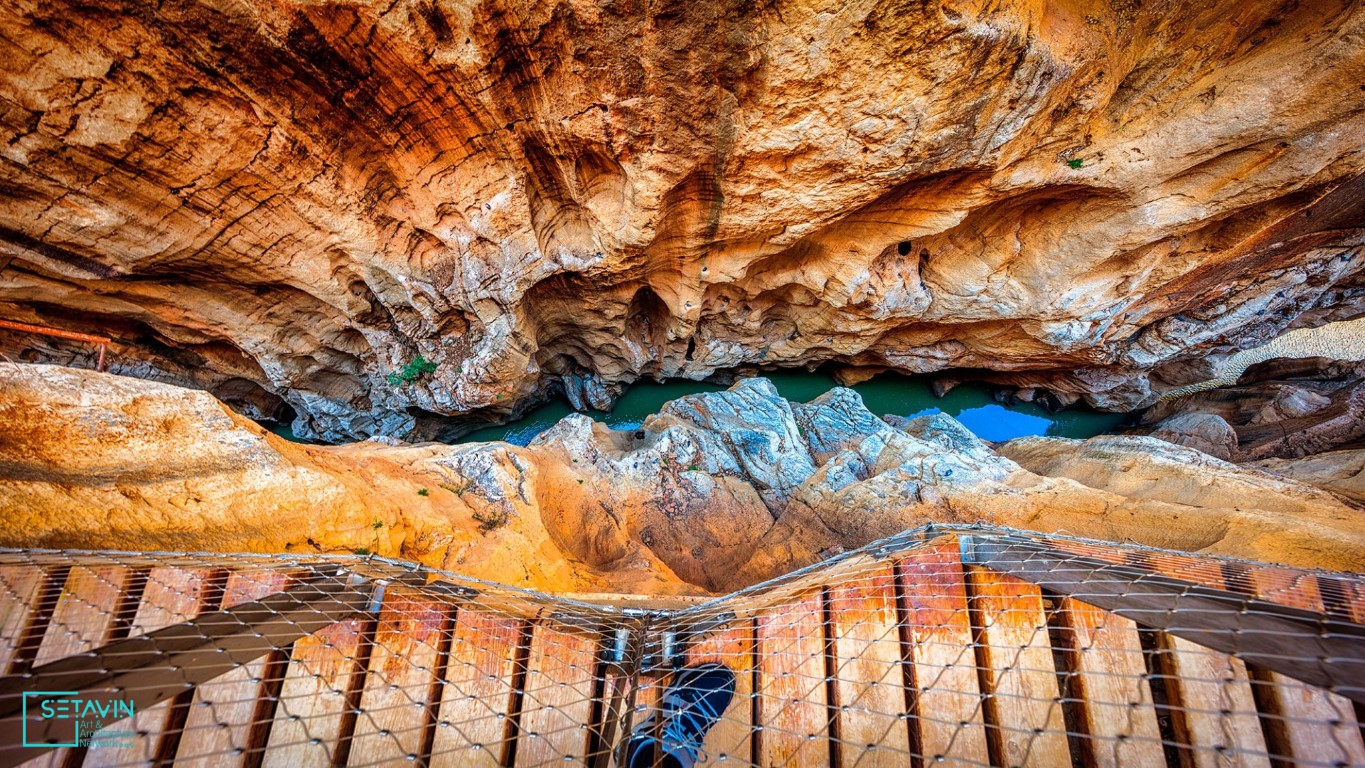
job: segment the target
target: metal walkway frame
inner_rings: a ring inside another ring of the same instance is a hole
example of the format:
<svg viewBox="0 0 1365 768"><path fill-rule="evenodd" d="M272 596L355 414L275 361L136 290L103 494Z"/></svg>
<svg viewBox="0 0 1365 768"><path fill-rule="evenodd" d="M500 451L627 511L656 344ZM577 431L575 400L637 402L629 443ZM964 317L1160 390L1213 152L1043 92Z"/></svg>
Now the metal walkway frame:
<svg viewBox="0 0 1365 768"><path fill-rule="evenodd" d="M367 626L368 640L355 647L361 672L407 663L423 651L405 638L422 630L406 624L387 641L405 644L378 666L388 613L405 600L451 608L432 620L432 670L414 663L427 687L415 684L413 735L394 739L394 729L375 725L377 738L402 742L403 758L438 764L445 690L458 656L455 615L491 622L489 633L509 632L503 662L512 719L500 725L504 744L495 761L512 765L550 763L556 755L594 765L621 764L620 739L656 704L663 679L726 633L751 640L753 742L739 763L804 764L864 762L841 737L854 730L843 687L869 696L867 675L904 674L911 692L910 650L942 641L913 636L930 623L916 618L939 598L985 573L1024 584L1046 601L1067 601L1129 620L1145 632L1162 633L1256 670L1255 679L1279 686L1282 676L1361 707L1365 699L1365 579L1355 574L1319 572L983 526L932 525L919 528L737 592L678 610L591 603L507 587L378 556L295 556L0 550L0 569L37 569L27 613L12 608L28 583L17 576L7 584L10 603L0 614L0 768L18 765L55 750L64 765L89 763L104 752L16 745L61 739L61 723L24 713L25 691L80 691L83 696L130 702L138 713L167 709L162 728L175 748L191 737L188 697L201 687L243 669L273 666L272 718L298 643L350 620ZM828 749L787 754L771 745L785 740L780 728L766 722L762 687L805 674L825 701L807 709L823 726ZM851 660L841 651L863 626L840 620L861 609L840 592L853 584L862 600L879 588L895 606L891 640L863 632ZM1009 668L982 661L983 632L992 625L969 600L969 643L978 716L991 720L987 678ZM131 594L120 607L79 603L73 574L101 569L119 579L142 573L121 586ZM757 647L767 626L791 620L792 632L789 665L815 672L767 671ZM1161 734L1160 750L1184 764L1202 764L1196 734ZM386 764L356 732L329 760L345 764ZM932 762L933 725L912 726L906 759ZM989 750L956 759L963 764L1010 764L999 721ZM1072 757L1095 754L1096 727L1066 723ZM235 602L230 574L289 574L266 589L243 590ZM1284 758L1296 739L1265 724L1268 758ZM528 720L545 720L529 699L557 716L556 707L576 713L542 736ZM530 676L587 667L590 674L537 689ZM104 621L103 635L59 623L81 613ZM891 648L884 672L867 672L866 648ZM896 719L931 719L908 693ZM260 764L268 745L255 743L241 764ZM216 575L166 588L163 581L201 572ZM935 552L928 569L904 564L920 552ZM80 647L44 653L74 635L83 636ZM162 744L152 761L172 763L177 754ZM367 713L361 691L351 692L348 706ZM568 647L580 655L576 664L554 658ZM151 611L153 593L169 595L168 604ZM373 708L385 724L393 705ZM905 591L923 582L922 602Z"/></svg>

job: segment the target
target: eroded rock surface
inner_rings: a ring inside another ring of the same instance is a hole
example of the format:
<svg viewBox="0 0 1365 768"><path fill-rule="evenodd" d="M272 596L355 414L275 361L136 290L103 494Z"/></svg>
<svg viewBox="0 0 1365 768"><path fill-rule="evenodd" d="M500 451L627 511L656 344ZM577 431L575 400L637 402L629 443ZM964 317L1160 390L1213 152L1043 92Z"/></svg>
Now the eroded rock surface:
<svg viewBox="0 0 1365 768"><path fill-rule="evenodd" d="M1299 482L1316 486L1334 493L1350 504L1365 509L1365 448L1328 452L1300 459L1269 459L1254 463L1253 466L1274 474L1284 476Z"/></svg>
<svg viewBox="0 0 1365 768"><path fill-rule="evenodd" d="M297 414L296 433L334 440L427 433L512 414L557 387L579 403L608 404L621 385L642 376L697 377L738 366L843 363L853 372L989 368L1003 381L1126 410L1165 388L1206 378L1213 358L1295 326L1357 316L1365 309L1361 223L1365 194L1365 6L1345 0L1289 4L1242 0L1191 4L1109 3L691 2L676 4L428 0L88 2L17 0L0 7L0 309L6 317L114 335L113 370L208 389L247 414ZM0 335L10 358L66 362L89 354L77 346ZM432 374L398 386L385 379L420 356L438 365Z"/></svg>
<svg viewBox="0 0 1365 768"><path fill-rule="evenodd" d="M378 551L493 580L557 591L671 594L742 587L911 527L932 522L987 523L1319 567L1354 570L1365 560L1365 511L1344 504L1333 492L1221 461L1150 437L1105 436L1083 441L1031 437L992 447L944 415L884 420L868 412L852 390L836 388L808 404L788 404L766 379L746 379L725 392L692 395L673 401L635 432L614 431L581 415L570 415L525 448L500 443L408 445L385 439L340 446L300 446L264 432L203 393L88 371L0 364L0 419L9 427L0 438L0 545L285 551Z"/></svg>
<svg viewBox="0 0 1365 768"><path fill-rule="evenodd" d="M615 561L594 569L568 556L552 538L541 520L537 466L516 447L495 443L453 447L366 442L334 447L301 446L270 434L202 392L115 376L48 366L0 364L0 541L13 546L233 552L337 551L401 555L480 578L552 591L694 592L640 546L626 546Z"/></svg>
<svg viewBox="0 0 1365 768"><path fill-rule="evenodd" d="M1143 413L1138 426L1131 432L1149 435L1239 463L1271 458L1300 458L1336 449L1365 445L1365 362L1334 361L1326 358L1276 359L1250 366L1235 384L1160 403Z"/></svg>

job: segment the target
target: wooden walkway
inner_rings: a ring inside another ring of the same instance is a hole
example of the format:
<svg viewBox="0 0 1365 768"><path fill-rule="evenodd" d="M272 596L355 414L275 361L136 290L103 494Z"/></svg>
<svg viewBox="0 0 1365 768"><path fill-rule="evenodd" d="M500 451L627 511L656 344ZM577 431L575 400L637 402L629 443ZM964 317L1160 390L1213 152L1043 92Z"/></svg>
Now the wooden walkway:
<svg viewBox="0 0 1365 768"><path fill-rule="evenodd" d="M737 692L722 720L706 736L701 764L783 766L1029 765L1174 766L1365 765L1359 705L1348 696L1299 681L1245 654L1206 647L1184 638L1170 611L1140 622L1019 576L1020 568L984 564L971 554L978 531L903 536L770 584L683 610L653 611L590 605L406 570L385 560L346 561L349 570L385 585L368 611L357 611L198 684L178 686L128 721L102 723L106 732L130 731L130 736L44 752L0 743L2 765L360 766L417 764L466 766L614 765L613 748L657 705L674 669L685 664L719 661L737 673ZM102 647L168 628L198 626L194 619L317 584L319 567L341 559L110 555L0 552L0 673L45 683L45 664L118 665L98 653ZM1163 582L1259 598L1323 631L1365 622L1365 582L1354 576L1308 572L1174 553L1033 537L1054 556L1168 577Z"/></svg>

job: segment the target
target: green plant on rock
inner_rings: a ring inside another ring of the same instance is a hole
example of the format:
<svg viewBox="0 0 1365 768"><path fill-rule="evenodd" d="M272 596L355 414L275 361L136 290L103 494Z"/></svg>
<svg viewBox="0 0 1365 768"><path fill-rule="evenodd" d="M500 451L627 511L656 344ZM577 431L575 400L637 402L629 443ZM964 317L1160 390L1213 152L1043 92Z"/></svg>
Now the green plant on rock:
<svg viewBox="0 0 1365 768"><path fill-rule="evenodd" d="M425 487L418 489L417 494L421 496L425 497L429 496L429 490Z"/></svg>
<svg viewBox="0 0 1365 768"><path fill-rule="evenodd" d="M1082 159L1076 158L1066 160L1066 164L1073 169L1078 169L1082 167L1084 163Z"/></svg>
<svg viewBox="0 0 1365 768"><path fill-rule="evenodd" d="M425 377L437 370L437 364L424 358L419 354L405 365L401 370L389 373L387 377L388 383L395 387L414 382Z"/></svg>

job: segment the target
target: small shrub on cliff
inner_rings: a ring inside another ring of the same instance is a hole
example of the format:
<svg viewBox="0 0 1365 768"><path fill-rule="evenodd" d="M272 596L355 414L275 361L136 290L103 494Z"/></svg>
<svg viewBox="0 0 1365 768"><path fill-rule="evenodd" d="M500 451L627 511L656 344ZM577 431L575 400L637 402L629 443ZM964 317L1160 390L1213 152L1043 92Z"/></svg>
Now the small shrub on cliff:
<svg viewBox="0 0 1365 768"><path fill-rule="evenodd" d="M419 495L425 497L429 496L429 490L424 487L418 490L417 493Z"/></svg>
<svg viewBox="0 0 1365 768"><path fill-rule="evenodd" d="M507 524L509 517L506 511L490 511L480 510L474 512L472 516L479 524L479 530L481 534L485 535Z"/></svg>
<svg viewBox="0 0 1365 768"><path fill-rule="evenodd" d="M1066 163L1070 168L1075 169L1080 169L1083 165L1083 160L1078 158L1074 158L1066 161Z"/></svg>
<svg viewBox="0 0 1365 768"><path fill-rule="evenodd" d="M419 354L399 371L391 372L386 379L391 385L396 387L404 384L411 383L427 376L437 370L437 364L427 360Z"/></svg>

